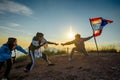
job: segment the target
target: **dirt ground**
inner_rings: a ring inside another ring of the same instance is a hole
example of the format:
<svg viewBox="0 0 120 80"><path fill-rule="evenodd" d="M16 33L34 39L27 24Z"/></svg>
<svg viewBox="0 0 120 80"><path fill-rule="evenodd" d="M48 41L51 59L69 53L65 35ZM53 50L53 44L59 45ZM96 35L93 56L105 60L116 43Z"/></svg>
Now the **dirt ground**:
<svg viewBox="0 0 120 80"><path fill-rule="evenodd" d="M68 55L59 55L51 56L49 57L54 64L55 62L55 65L53 66L48 66L46 62L42 59L39 59L34 62L36 62L34 68L31 72L25 73L23 70L25 66L26 66L29 61L29 60L14 64L10 74L10 80L120 80L120 53L100 53L100 55L99 55L96 53L90 53L89 52L90 56L85 56L81 54L75 54L73 59L70 63L70 61L68 61Z"/></svg>

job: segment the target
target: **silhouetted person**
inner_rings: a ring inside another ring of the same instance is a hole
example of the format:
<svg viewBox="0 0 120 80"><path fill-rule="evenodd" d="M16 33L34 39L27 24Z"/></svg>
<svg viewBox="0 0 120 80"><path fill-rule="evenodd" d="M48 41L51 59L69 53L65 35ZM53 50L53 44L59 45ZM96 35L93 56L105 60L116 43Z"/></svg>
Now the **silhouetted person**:
<svg viewBox="0 0 120 80"><path fill-rule="evenodd" d="M75 39L71 41L65 43L61 43L61 45L65 46L64 45L76 44L75 45L74 49L73 47L71 52L70 55L69 59L71 62L73 54L75 51L81 52L86 56L88 56L88 54L85 48L85 46L84 42L92 38L94 36L92 36L85 38L81 38L81 35L80 34L76 34L75 37Z"/></svg>

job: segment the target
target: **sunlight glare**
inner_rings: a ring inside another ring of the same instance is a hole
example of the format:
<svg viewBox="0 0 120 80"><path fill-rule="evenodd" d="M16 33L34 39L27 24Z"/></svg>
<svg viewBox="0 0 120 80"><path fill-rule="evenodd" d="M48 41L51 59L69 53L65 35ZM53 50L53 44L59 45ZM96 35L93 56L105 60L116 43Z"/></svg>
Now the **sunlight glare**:
<svg viewBox="0 0 120 80"><path fill-rule="evenodd" d="M74 38L74 36L73 32L69 32L68 37L70 38Z"/></svg>
<svg viewBox="0 0 120 80"><path fill-rule="evenodd" d="M72 30L72 27L70 25L70 30L68 34L68 36L71 40L72 39L74 38L74 34Z"/></svg>

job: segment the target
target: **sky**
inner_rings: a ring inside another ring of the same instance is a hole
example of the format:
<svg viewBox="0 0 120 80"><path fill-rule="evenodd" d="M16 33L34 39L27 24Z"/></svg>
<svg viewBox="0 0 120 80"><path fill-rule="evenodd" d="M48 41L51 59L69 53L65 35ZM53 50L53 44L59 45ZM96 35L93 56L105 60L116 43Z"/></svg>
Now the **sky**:
<svg viewBox="0 0 120 80"><path fill-rule="evenodd" d="M25 46L23 47L28 47L33 37L34 35L35 37L36 32L40 32L44 33L45 38L49 41L58 42L56 43L64 42L73 40L67 36L69 35L67 35L72 29L72 31L75 35L77 33L81 34L82 37L87 37L92 35L92 29L89 20L90 18L101 17L105 18L106 19L113 20L113 23L109 24L107 24L104 28L102 33L101 36L100 36L96 38L97 40L98 45L116 45L120 46L120 35L119 37L120 31L120 0L0 0L0 45L4 44L6 42L8 37L15 37L19 40L18 41L19 44ZM87 42L94 43L94 39L92 39Z"/></svg>

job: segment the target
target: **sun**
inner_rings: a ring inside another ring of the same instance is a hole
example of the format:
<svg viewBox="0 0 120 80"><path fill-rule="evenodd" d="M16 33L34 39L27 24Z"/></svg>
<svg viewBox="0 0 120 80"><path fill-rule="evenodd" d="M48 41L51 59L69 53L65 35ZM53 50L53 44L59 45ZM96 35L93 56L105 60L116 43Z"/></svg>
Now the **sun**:
<svg viewBox="0 0 120 80"><path fill-rule="evenodd" d="M74 37L74 34L71 26L70 25L70 29L68 33L68 37L71 39L75 38Z"/></svg>
<svg viewBox="0 0 120 80"><path fill-rule="evenodd" d="M73 32L69 32L68 35L68 36L70 39L74 38L74 33Z"/></svg>

